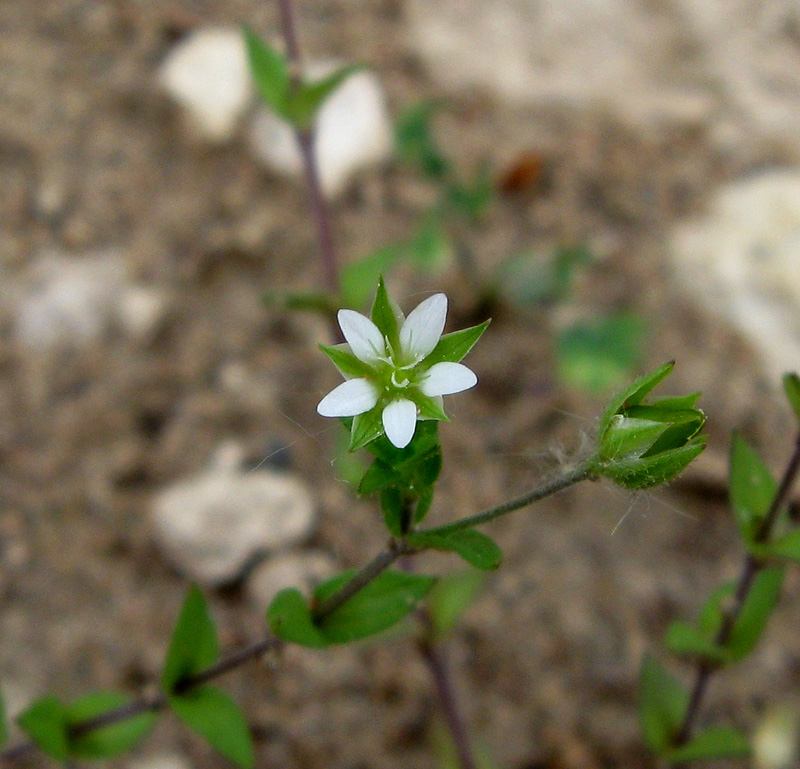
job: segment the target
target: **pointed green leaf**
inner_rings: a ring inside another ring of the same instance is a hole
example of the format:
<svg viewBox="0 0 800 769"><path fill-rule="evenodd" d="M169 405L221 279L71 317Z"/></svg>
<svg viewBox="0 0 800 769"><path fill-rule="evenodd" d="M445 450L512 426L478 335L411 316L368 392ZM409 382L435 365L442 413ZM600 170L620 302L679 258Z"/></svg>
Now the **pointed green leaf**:
<svg viewBox="0 0 800 769"><path fill-rule="evenodd" d="M783 382L785 393L797 419L800 425L800 376L795 372L784 374Z"/></svg>
<svg viewBox="0 0 800 769"><path fill-rule="evenodd" d="M381 491L389 486L398 484L400 477L393 467L378 459L375 459L362 478L358 488L359 495L366 496Z"/></svg>
<svg viewBox="0 0 800 769"><path fill-rule="evenodd" d="M727 727L714 727L698 734L687 743L669 752L666 756L666 760L673 765L682 764L693 761L717 760L731 758L744 758L750 755L751 749L748 739L737 730Z"/></svg>
<svg viewBox="0 0 800 769"><path fill-rule="evenodd" d="M406 248L401 244L395 243L380 249L366 256L347 263L341 269L340 278L343 306L361 308L365 306L375 286L382 275L388 274L391 268Z"/></svg>
<svg viewBox="0 0 800 769"><path fill-rule="evenodd" d="M428 368L439 362L460 362L469 352L485 331L491 321L489 319L476 326L443 335L432 352L425 358L424 363Z"/></svg>
<svg viewBox="0 0 800 769"><path fill-rule="evenodd" d="M456 553L471 565L479 569L497 569L502 561L502 552L495 542L485 535L474 529L460 529L442 533L429 533L421 532L410 535L406 540L412 545L418 547L429 548Z"/></svg>
<svg viewBox="0 0 800 769"><path fill-rule="evenodd" d="M651 750L658 755L664 755L672 748L685 714L689 699L688 693L682 684L665 670L653 657L646 656L642 665L640 676L639 709L641 727L646 742Z"/></svg>
<svg viewBox="0 0 800 769"><path fill-rule="evenodd" d="M419 490L419 487L429 487L434 485L440 474L442 467L442 454L439 446L418 459L414 464L414 470L413 479L415 489Z"/></svg>
<svg viewBox="0 0 800 769"><path fill-rule="evenodd" d="M599 433L601 440L613 417L622 410L631 406L639 404L674 368L675 362L671 361L659 367L635 381L612 398L601 417L599 425Z"/></svg>
<svg viewBox="0 0 800 769"><path fill-rule="evenodd" d="M8 739L8 733L6 721L6 714L4 700L0 689L0 747L1 749Z"/></svg>
<svg viewBox="0 0 800 769"><path fill-rule="evenodd" d="M442 638L452 631L462 614L477 595L485 581L485 575L480 571L473 569L452 573L440 578L430 592L428 598L428 605L436 636Z"/></svg>
<svg viewBox="0 0 800 769"><path fill-rule="evenodd" d="M245 26L243 30L250 69L258 91L265 104L277 114L285 119L289 120L288 107L288 101L290 89L290 79L288 65L284 56L273 49L264 41L249 27Z"/></svg>
<svg viewBox="0 0 800 769"><path fill-rule="evenodd" d="M740 435L736 434L733 439L731 448L729 492L731 504L741 532L746 542L752 543L761 522L767 514L777 489L777 485L767 468L756 453Z"/></svg>
<svg viewBox="0 0 800 769"><path fill-rule="evenodd" d="M272 631L281 639L311 648L323 648L327 646L327 642L314 623L307 601L296 588L287 588L279 592L272 601L267 613L267 622Z"/></svg>
<svg viewBox="0 0 800 769"><path fill-rule="evenodd" d="M800 562L800 528L789 533L777 541L768 545L764 546L765 552L772 556L775 556Z"/></svg>
<svg viewBox="0 0 800 769"><path fill-rule="evenodd" d="M724 617L724 611L723 607L735 597L736 589L736 585L732 582L728 582L715 589L705 603L700 615L698 622L699 629L708 638L715 638L722 625Z"/></svg>
<svg viewBox="0 0 800 769"><path fill-rule="evenodd" d="M698 628L683 621L676 621L670 624L666 636L666 646L672 653L690 657L714 664L723 664L728 658L726 650L718 646L703 632Z"/></svg>
<svg viewBox="0 0 800 769"><path fill-rule="evenodd" d="M389 341L394 350L398 350L400 346L399 341L399 329L400 313L399 309L390 298L386 288L383 276L379 276L378 287L371 311L371 319L381 332Z"/></svg>
<svg viewBox="0 0 800 769"><path fill-rule="evenodd" d="M365 68L361 65L349 65L339 69L324 78L314 82L302 83L295 93L290 94L287 109L287 113L290 120L295 127L302 130L311 127L316 119L319 110L324 102L342 82L353 74Z"/></svg>
<svg viewBox="0 0 800 769"><path fill-rule="evenodd" d="M182 681L203 671L215 662L219 655L219 647L216 630L203 594L197 586L192 586L187 595L174 631L167 654L162 679L162 686L168 694L174 692L180 685Z"/></svg>
<svg viewBox="0 0 800 769"><path fill-rule="evenodd" d="M414 523L417 524L424 520L428 513L432 504L434 495L433 486L429 486L417 490L418 496L417 506L414 512Z"/></svg>
<svg viewBox="0 0 800 769"><path fill-rule="evenodd" d="M58 760L65 760L69 758L69 741L67 731L67 714L66 707L58 698L51 696L47 696L35 702L17 718L17 722L39 748L48 755Z"/></svg>
<svg viewBox="0 0 800 769"><path fill-rule="evenodd" d="M435 583L435 578L396 571L386 571L358 592L344 604L319 623L319 629L329 643L344 643L359 640L386 630L401 620L413 610L419 600L424 597ZM350 572L339 576L317 587L315 597L321 603L349 581L354 573Z"/></svg>
<svg viewBox="0 0 800 769"><path fill-rule="evenodd" d="M155 725L158 716L153 712L145 712L113 724L82 733L73 733L69 740L69 754L76 758L95 759L110 758L131 750ZM100 691L85 695L67 706L66 717L68 727L72 728L106 713L124 706L131 702L129 697L118 692L108 691Z"/></svg>
<svg viewBox="0 0 800 769"><path fill-rule="evenodd" d="M390 533L394 536L399 537L403 536L410 521L406 521L406 509L401 491L395 486L391 486L384 489L380 495L381 508L385 523Z"/></svg>
<svg viewBox="0 0 800 769"><path fill-rule="evenodd" d="M355 451L365 446L385 434L382 422L382 415L383 407L380 403L376 408L353 418L349 451Z"/></svg>
<svg viewBox="0 0 800 769"><path fill-rule="evenodd" d="M761 570L756 576L726 645L733 661L741 660L753 650L763 632L780 596L783 582L784 567L769 567Z"/></svg>
<svg viewBox="0 0 800 769"><path fill-rule="evenodd" d="M180 720L208 741L212 746L242 769L251 769L254 765L254 755L252 742L245 718L237 704L225 693L213 687L204 686L182 694L170 696L170 705Z"/></svg>
<svg viewBox="0 0 800 769"><path fill-rule="evenodd" d="M365 363L357 358L350 350L349 345L345 344L334 346L328 346L320 344L319 347L330 359L334 364L339 372L347 379L356 378L368 378L374 375L373 370Z"/></svg>

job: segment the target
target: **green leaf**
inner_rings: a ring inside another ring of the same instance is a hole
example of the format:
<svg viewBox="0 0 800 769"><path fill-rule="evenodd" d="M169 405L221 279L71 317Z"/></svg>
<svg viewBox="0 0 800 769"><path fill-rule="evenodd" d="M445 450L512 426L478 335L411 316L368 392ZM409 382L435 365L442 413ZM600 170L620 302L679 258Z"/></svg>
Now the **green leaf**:
<svg viewBox="0 0 800 769"><path fill-rule="evenodd" d="M319 347L331 360L334 364L339 372L347 379L354 378L367 378L374 375L373 370L365 363L357 358L350 350L349 345L345 344L333 346L328 346L320 344Z"/></svg>
<svg viewBox="0 0 800 769"><path fill-rule="evenodd" d="M502 561L502 552L495 542L485 535L474 529L461 529L442 533L431 533L419 532L408 536L407 541L414 546L434 549L456 553L471 565L479 569L497 569Z"/></svg>
<svg viewBox="0 0 800 769"><path fill-rule="evenodd" d="M69 740L69 754L76 758L95 759L110 758L131 750L155 725L158 716L153 712L145 712L113 724L82 733L73 733ZM111 691L100 691L85 695L67 706L66 713L67 726L71 728L130 703L130 698L123 694Z"/></svg>
<svg viewBox="0 0 800 769"><path fill-rule="evenodd" d="M35 702L17 718L17 722L39 748L48 755L58 760L65 760L69 758L70 753L67 729L67 712L66 707L58 698L51 696L47 696Z"/></svg>
<svg viewBox="0 0 800 769"><path fill-rule="evenodd" d="M775 542L765 546L764 549L767 554L800 562L800 529L791 532Z"/></svg>
<svg viewBox="0 0 800 769"><path fill-rule="evenodd" d="M320 632L313 620L307 601L296 588L287 588L279 592L272 601L267 613L267 622L272 631L281 639L311 648L323 648L328 645L326 640Z"/></svg>
<svg viewBox="0 0 800 769"><path fill-rule="evenodd" d="M402 493L396 486L390 486L382 491L380 496L381 508L385 523L390 533L394 536L399 537L403 536L410 522L405 520L407 512Z"/></svg>
<svg viewBox="0 0 800 769"><path fill-rule="evenodd" d="M347 263L341 268L340 277L343 305L349 307L364 307L380 277L388 273L395 262L406 248L401 244L391 244L359 259Z"/></svg>
<svg viewBox="0 0 800 769"><path fill-rule="evenodd" d="M249 27L245 26L243 30L250 69L260 96L269 108L286 120L291 120L288 112L290 87L290 80L288 64L284 56L274 50Z"/></svg>
<svg viewBox="0 0 800 769"><path fill-rule="evenodd" d="M753 543L761 521L765 518L777 490L777 485L767 468L755 452L739 434L735 434L731 445L729 492L731 504L742 535L747 543Z"/></svg>
<svg viewBox="0 0 800 769"><path fill-rule="evenodd" d="M391 444L384 435L369 444L366 448L371 454L392 467L400 474L406 475L405 468L416 461L420 457L439 445L438 434L438 422L431 420L425 420L417 423L417 428L410 444L404 449L399 449Z"/></svg>
<svg viewBox="0 0 800 769"><path fill-rule="evenodd" d="M434 142L431 129L432 117L439 108L438 104L428 101L408 109L399 119L396 131L398 154L404 161L418 166L425 175L433 179L441 179L449 172L449 163Z"/></svg>
<svg viewBox="0 0 800 769"><path fill-rule="evenodd" d="M380 404L375 408L353 418L349 451L355 451L365 446L378 438L384 434L384 430L382 422L382 407Z"/></svg>
<svg viewBox="0 0 800 769"><path fill-rule="evenodd" d="M681 764L693 761L699 761L732 758L743 758L749 756L751 749L748 739L737 730L727 727L714 727L698 734L687 743L669 752L666 756L666 760L671 764Z"/></svg>
<svg viewBox="0 0 800 769"><path fill-rule="evenodd" d="M435 578L396 571L386 571L358 592L339 608L319 623L319 629L329 643L344 643L359 640L386 630L401 620L411 612L419 600L424 597L435 583ZM315 591L315 597L321 603L347 583L354 574L349 572L319 585Z"/></svg>
<svg viewBox="0 0 800 769"><path fill-rule="evenodd" d="M641 728L646 742L651 750L658 755L664 755L670 750L681 726L688 705L689 697L683 685L666 671L653 657L646 656L642 665L640 676L640 688L639 711Z"/></svg>
<svg viewBox="0 0 800 769"><path fill-rule="evenodd" d="M418 496L417 504L414 513L414 523L420 523L427 516L433 501L434 493L433 486L429 486L417 490Z"/></svg>
<svg viewBox="0 0 800 769"><path fill-rule="evenodd" d="M674 654L687 656L714 664L722 664L729 658L725 649L718 646L700 629L688 623L680 621L676 621L670 624L666 636L666 646Z"/></svg>
<svg viewBox="0 0 800 769"><path fill-rule="evenodd" d="M366 472L360 482L358 489L358 494L364 496L379 492L390 486L397 485L399 481L399 476L394 468L379 459L375 459Z"/></svg>
<svg viewBox="0 0 800 769"><path fill-rule="evenodd" d="M419 487L429 487L434 485L440 474L442 467L442 455L441 450L438 446L418 459L414 464L414 473L413 478L415 490Z"/></svg>
<svg viewBox="0 0 800 769"><path fill-rule="evenodd" d="M783 379L784 391L798 421L800 424L800 376L796 373L792 372L784 375Z"/></svg>
<svg viewBox="0 0 800 769"><path fill-rule="evenodd" d="M674 369L675 361L670 361L636 380L630 385L622 390L611 399L600 419L599 432L601 439L609 426L613 417L621 411L639 403Z"/></svg>
<svg viewBox="0 0 800 769"><path fill-rule="evenodd" d="M443 335L433 350L424 360L426 366L430 367L439 362L460 362L469 352L485 331L491 321L487 320L479 325L458 331Z"/></svg>
<svg viewBox="0 0 800 769"><path fill-rule="evenodd" d="M468 606L472 603L483 585L485 580L485 575L480 571L469 569L444 576L440 578L430 592L428 598L428 604L435 634L438 638L442 638L451 632Z"/></svg>
<svg viewBox="0 0 800 769"><path fill-rule="evenodd" d="M723 607L731 601L735 595L736 591L736 585L732 582L728 582L715 589L704 605L699 618L698 623L699 628L704 635L708 638L715 638L717 635L722 625L724 617L724 611Z"/></svg>
<svg viewBox="0 0 800 769"><path fill-rule="evenodd" d="M7 741L8 737L8 733L6 721L6 716L4 700L2 695L2 691L0 689L0 749Z"/></svg>
<svg viewBox="0 0 800 769"><path fill-rule="evenodd" d="M641 344L645 329L643 320L630 314L621 314L594 318L589 321L577 323L560 333L556 341L559 373L562 380L569 384L591 392L602 392L618 386L637 365L641 357Z"/></svg>
<svg viewBox="0 0 800 769"><path fill-rule="evenodd" d="M319 110L324 102L341 83L353 74L364 69L363 65L348 65L315 82L302 83L295 93L290 93L287 112L293 125L301 130L309 128L315 121Z"/></svg>
<svg viewBox="0 0 800 769"><path fill-rule="evenodd" d="M784 574L784 567L770 567L760 570L753 582L747 597L726 645L733 661L741 660L752 651L762 634L780 596Z"/></svg>
<svg viewBox="0 0 800 769"><path fill-rule="evenodd" d="M212 746L242 769L252 769L255 762L252 742L246 722L238 705L225 693L213 687L204 686L180 695L170 696L170 705L178 717L189 727L207 740Z"/></svg>
<svg viewBox="0 0 800 769"><path fill-rule="evenodd" d="M379 276L378 287L371 311L371 319L381 332L389 341L394 350L400 349L399 338L399 324L401 317L400 310L388 295L383 276Z"/></svg>
<svg viewBox="0 0 800 769"><path fill-rule="evenodd" d="M180 687L181 682L203 671L215 662L219 655L219 647L216 630L203 594L197 586L192 586L187 595L174 631L167 654L162 679L162 686L169 695Z"/></svg>

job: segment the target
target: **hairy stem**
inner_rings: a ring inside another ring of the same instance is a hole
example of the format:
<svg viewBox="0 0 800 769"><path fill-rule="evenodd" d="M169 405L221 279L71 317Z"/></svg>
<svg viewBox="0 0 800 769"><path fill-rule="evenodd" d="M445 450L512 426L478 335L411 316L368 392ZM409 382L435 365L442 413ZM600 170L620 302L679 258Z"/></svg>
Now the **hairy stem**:
<svg viewBox="0 0 800 769"><path fill-rule="evenodd" d="M758 545L768 542L781 510L788 500L789 495L800 471L800 433L795 440L794 449L767 513L757 530L754 540ZM729 640L743 607L747 600L754 581L764 564L749 553L744 561L731 607L725 614L714 642L719 646L724 646ZM701 706L710 681L716 668L706 662L700 662L697 667L688 707L676 743L681 746L690 740L697 725Z"/></svg>

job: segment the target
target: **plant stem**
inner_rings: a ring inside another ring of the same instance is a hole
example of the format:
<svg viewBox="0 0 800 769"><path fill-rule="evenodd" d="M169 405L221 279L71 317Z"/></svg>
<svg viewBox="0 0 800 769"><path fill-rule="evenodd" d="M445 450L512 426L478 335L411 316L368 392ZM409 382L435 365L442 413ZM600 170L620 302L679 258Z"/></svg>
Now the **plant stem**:
<svg viewBox="0 0 800 769"><path fill-rule="evenodd" d="M432 624L428 612L422 610L419 614L424 630L417 643L420 653L430 672L433 679L446 725L451 735L461 769L478 769L473 753L465 720L460 709L450 673L445 649L432 638Z"/></svg>
<svg viewBox="0 0 800 769"><path fill-rule="evenodd" d="M477 526L491 521L534 503L563 490L577 483L594 477L590 463L582 463L566 473L551 480L516 498L473 515L468 516L444 525L428 529L422 529L417 533L424 534L432 533L444 534Z"/></svg>
<svg viewBox="0 0 800 769"><path fill-rule="evenodd" d="M764 566L763 562L748 553L744 561L731 607L724 615L722 623L714 641L715 645L724 647L728 641L748 597L754 581L758 574ZM795 440L793 452L769 508L753 539L756 544L766 543L769 539L780 512L787 501L791 490L800 472L800 433ZM694 684L690 695L689 704L677 740L678 746L687 743L691 738L696 727L701 706L710 681L716 669L713 665L700 661L697 667Z"/></svg>
<svg viewBox="0 0 800 769"><path fill-rule="evenodd" d="M324 277L326 288L333 297L339 297L340 288L338 258L332 234L329 211L323 195L314 139L314 129L305 130L295 129L295 134L302 158L305 176L309 189L311 206L317 229L318 242L322 258ZM278 0L282 33L292 76L293 87L298 87L302 77L302 63L299 42L295 27L292 0ZM334 322L337 339L341 335Z"/></svg>
<svg viewBox="0 0 800 769"><path fill-rule="evenodd" d="M314 619L319 622L329 616L401 557L421 552L423 548L414 547L393 538L387 547L354 574L352 578L314 610ZM429 531L444 532L467 528L487 522L560 491L578 482L593 477L588 464L582 464L561 476L543 484L530 492L510 501ZM175 693L185 693L213 680L272 650L280 650L285 642L272 635L268 635L256 642L230 653L208 668L182 681ZM142 698L72 726L72 734L84 734L128 719L146 712L156 712L166 708L170 701L165 693L148 698ZM33 753L37 745L30 741L0 751L0 763L6 766ZM440 698L452 696L452 688L449 694L440 692ZM471 769L470 764L461 764L467 769ZM442 681L436 679L438 688ZM435 675L442 674L440 668Z"/></svg>

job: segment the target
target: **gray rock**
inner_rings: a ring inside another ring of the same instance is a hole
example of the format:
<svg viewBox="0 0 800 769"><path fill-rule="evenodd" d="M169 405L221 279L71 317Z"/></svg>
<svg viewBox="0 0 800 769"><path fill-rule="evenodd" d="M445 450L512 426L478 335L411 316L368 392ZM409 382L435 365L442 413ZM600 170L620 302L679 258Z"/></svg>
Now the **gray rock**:
<svg viewBox="0 0 800 769"><path fill-rule="evenodd" d="M243 472L239 469L241 455L237 445L225 444L220 450L214 463L206 472L175 484L161 492L153 501L152 515L157 541L169 559L183 572L204 585L215 586L230 582L240 577L244 568L259 554L278 551L305 541L312 533L316 518L311 494L300 480L288 474L266 470Z"/></svg>
<svg viewBox="0 0 800 769"><path fill-rule="evenodd" d="M331 199L341 194L359 171L385 161L392 153L392 131L385 104L385 97L378 78L372 72L359 72L346 79L324 103L319 112L316 128L316 149L323 193ZM303 163L293 132L287 124L265 108L261 108L254 117L250 131L250 146L255 158L271 171L296 178L303 178ZM315 64L308 67L309 77L321 78L335 69L334 64Z"/></svg>
<svg viewBox="0 0 800 769"><path fill-rule="evenodd" d="M255 604L262 609L268 608L276 594L282 589L294 587L307 595L318 584L336 574L336 564L332 557L323 551L314 550L280 555L266 560L254 568L247 581L247 592Z"/></svg>
<svg viewBox="0 0 800 769"><path fill-rule="evenodd" d="M220 143L230 140L235 133L239 120L250 106L253 94L245 47L241 31L236 28L214 27L195 31L177 44L170 52L162 64L159 73L161 84L169 94L184 110L189 123L201 138L213 143Z"/></svg>
<svg viewBox="0 0 800 769"><path fill-rule="evenodd" d="M753 177L728 184L717 192L704 216L678 226L671 237L671 250L675 279L701 306L717 313L749 339L760 354L770 381L777 382L784 371L800 369L800 170L772 170Z"/></svg>

